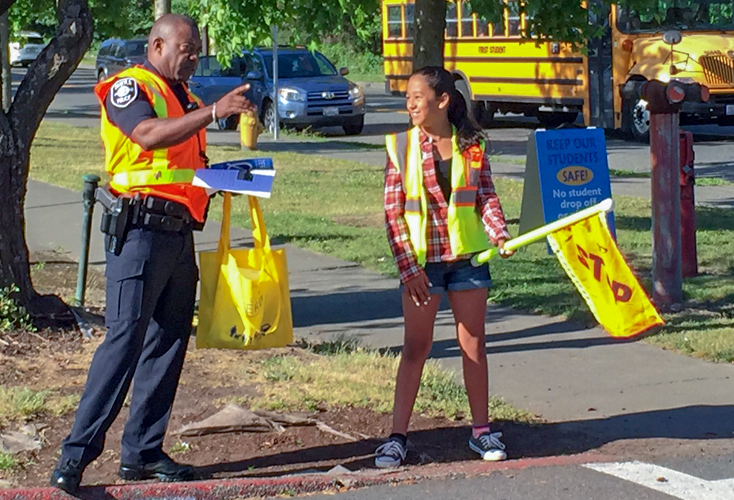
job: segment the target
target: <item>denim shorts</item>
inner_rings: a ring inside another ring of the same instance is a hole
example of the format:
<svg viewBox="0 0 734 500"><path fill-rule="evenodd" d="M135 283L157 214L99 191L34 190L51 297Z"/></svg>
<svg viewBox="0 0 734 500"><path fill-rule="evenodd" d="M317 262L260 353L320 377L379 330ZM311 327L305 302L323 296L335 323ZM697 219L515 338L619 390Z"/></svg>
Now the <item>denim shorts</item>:
<svg viewBox="0 0 734 500"><path fill-rule="evenodd" d="M440 294L445 291L462 291L492 287L492 282L488 263L485 263L478 267L473 267L469 259L463 259L452 262L429 262L424 266L424 270L431 284L429 289L429 293L434 294ZM401 284L401 291L405 286Z"/></svg>

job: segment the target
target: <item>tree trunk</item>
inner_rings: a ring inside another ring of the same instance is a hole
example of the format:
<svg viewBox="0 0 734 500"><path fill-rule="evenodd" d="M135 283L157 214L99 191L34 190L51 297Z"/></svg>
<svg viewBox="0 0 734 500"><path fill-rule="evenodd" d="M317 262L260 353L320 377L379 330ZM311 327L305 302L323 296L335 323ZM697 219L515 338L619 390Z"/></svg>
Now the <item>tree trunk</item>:
<svg viewBox="0 0 734 500"><path fill-rule="evenodd" d="M7 11L0 15L0 63L2 70L2 104L1 108L3 112L7 112L10 107L12 96L12 77L9 56L9 33L10 29Z"/></svg>
<svg viewBox="0 0 734 500"><path fill-rule="evenodd" d="M171 13L171 0L155 0L154 13L154 19L156 20L166 13Z"/></svg>
<svg viewBox="0 0 734 500"><path fill-rule="evenodd" d="M443 66L444 39L446 4L446 0L415 0L415 29L413 51L413 69L416 70L426 66Z"/></svg>
<svg viewBox="0 0 734 500"><path fill-rule="evenodd" d="M24 206L29 168L29 152L32 141L49 105L63 84L77 67L92 40L93 24L86 0L59 0L57 11L58 24L55 36L34 62L29 66L27 74L19 86L9 112L0 114L0 288L14 284L21 290L15 296L34 318L61 319L68 315L68 309L58 296L41 296L34 290L30 276L29 253L25 238Z"/></svg>

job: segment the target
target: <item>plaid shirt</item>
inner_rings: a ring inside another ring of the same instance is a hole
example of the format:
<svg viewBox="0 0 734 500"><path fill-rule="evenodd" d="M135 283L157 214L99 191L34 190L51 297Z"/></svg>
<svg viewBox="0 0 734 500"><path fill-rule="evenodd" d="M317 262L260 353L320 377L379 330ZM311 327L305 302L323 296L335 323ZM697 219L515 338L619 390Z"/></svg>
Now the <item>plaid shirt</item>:
<svg viewBox="0 0 734 500"><path fill-rule="evenodd" d="M448 262L470 258L470 255L453 255L450 247L448 227L448 204L437 181L433 141L422 131L420 137L423 160L423 178L428 204L427 262ZM386 169L384 201L388 240L403 284L417 275L422 268L418 263L410 241L408 228L404 217L406 196L403 190L402 178L398 168L393 164L388 155ZM486 153L482 160L476 203L482 218L485 231L495 246L500 238L510 239L501 205L493 184L488 157Z"/></svg>

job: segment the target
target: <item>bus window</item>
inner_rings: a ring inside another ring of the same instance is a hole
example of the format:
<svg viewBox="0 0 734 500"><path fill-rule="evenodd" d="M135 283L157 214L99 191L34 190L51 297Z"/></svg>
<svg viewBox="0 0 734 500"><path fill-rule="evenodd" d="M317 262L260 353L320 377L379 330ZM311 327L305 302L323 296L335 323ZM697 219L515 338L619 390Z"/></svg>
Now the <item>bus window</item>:
<svg viewBox="0 0 734 500"><path fill-rule="evenodd" d="M406 35L406 39L413 39L415 26L414 21L414 4L405 4L405 13Z"/></svg>
<svg viewBox="0 0 734 500"><path fill-rule="evenodd" d="M455 3L450 3L447 5L446 18L446 38L453 38L458 36L458 30L457 23L458 25L457 14L457 7Z"/></svg>
<svg viewBox="0 0 734 500"><path fill-rule="evenodd" d="M481 19L477 18L476 21L476 37L489 37L489 23Z"/></svg>
<svg viewBox="0 0 734 500"><path fill-rule="evenodd" d="M402 38L402 19L401 6L397 5L391 5L387 7L388 13L388 19L387 23L388 31L388 38Z"/></svg>
<svg viewBox="0 0 734 500"><path fill-rule="evenodd" d="M508 36L519 36L521 29L521 21L519 11L519 2L515 0L508 2Z"/></svg>
<svg viewBox="0 0 734 500"><path fill-rule="evenodd" d="M472 14L472 10L470 4L463 2L461 5L461 37L465 38L470 37L474 37L474 19Z"/></svg>
<svg viewBox="0 0 734 500"><path fill-rule="evenodd" d="M501 18L498 22L492 23L492 37L505 37L505 9L502 9L501 14Z"/></svg>
<svg viewBox="0 0 734 500"><path fill-rule="evenodd" d="M684 30L734 30L734 2L730 0L658 0L649 7L638 8L634 11L620 6L617 10L617 26L620 31L627 33L653 32L671 29Z"/></svg>

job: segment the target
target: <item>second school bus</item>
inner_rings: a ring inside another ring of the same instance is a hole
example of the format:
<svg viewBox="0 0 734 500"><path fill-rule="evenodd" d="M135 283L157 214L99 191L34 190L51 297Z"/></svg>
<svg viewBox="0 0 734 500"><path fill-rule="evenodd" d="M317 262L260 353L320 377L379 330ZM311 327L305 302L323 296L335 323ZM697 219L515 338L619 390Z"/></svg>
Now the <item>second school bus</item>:
<svg viewBox="0 0 734 500"><path fill-rule="evenodd" d="M523 113L528 116L536 116L543 125L552 126L575 121L580 113L586 125L625 130L638 140L646 140L649 134L649 114L646 103L640 96L640 87L648 80L696 82L708 86L711 97L708 103L685 103L681 113L681 123L716 123L722 125L734 125L734 0L657 0L650 8L634 11L612 4L607 13L589 22L605 26L602 38L590 40L585 54L564 43L537 42L521 39L527 21L520 15L517 1L507 0L502 20L497 23L488 23L477 18L468 5L459 0L448 2L444 50L445 67L455 75L457 88L471 104L479 123L488 124L496 112ZM414 21L414 0L382 0L384 66L388 90L396 94L403 93L412 68L412 52ZM663 41L663 32L676 29L683 35L679 44L669 45Z"/></svg>

